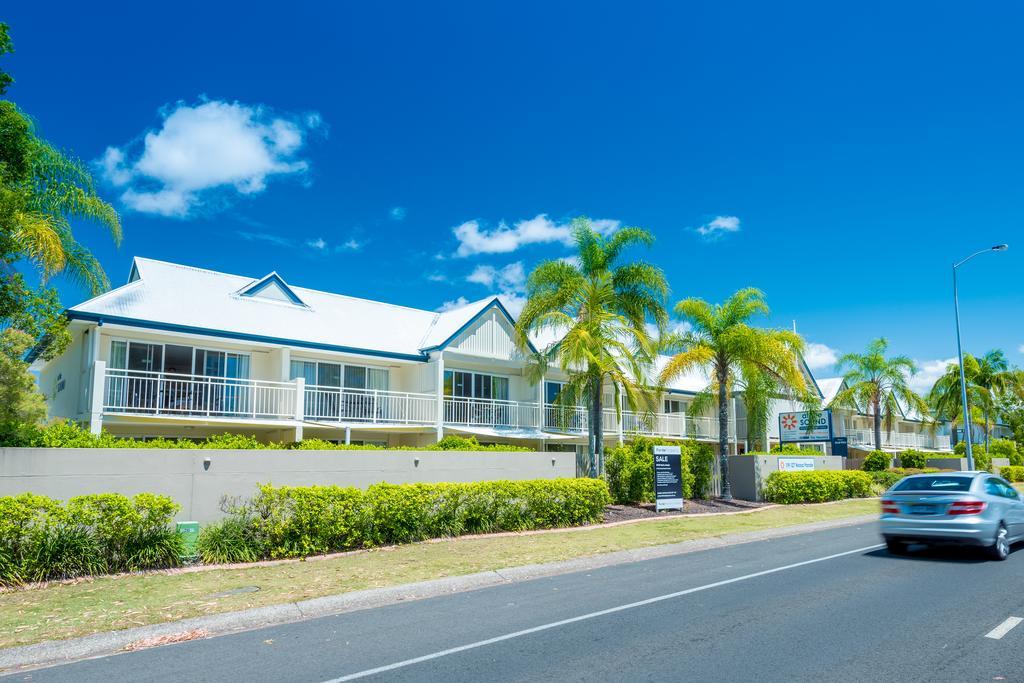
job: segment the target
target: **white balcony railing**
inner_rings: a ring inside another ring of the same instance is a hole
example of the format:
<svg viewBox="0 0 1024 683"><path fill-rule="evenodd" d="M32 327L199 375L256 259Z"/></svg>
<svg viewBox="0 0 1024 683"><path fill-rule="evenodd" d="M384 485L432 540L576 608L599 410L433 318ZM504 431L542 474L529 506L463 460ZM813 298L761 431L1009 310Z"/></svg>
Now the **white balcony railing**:
<svg viewBox="0 0 1024 683"><path fill-rule="evenodd" d="M921 433L909 433L893 432L887 433L884 428L881 434L882 446L889 448L923 448L935 450L947 451L951 449L949 436L945 435ZM874 448L875 442L873 430L847 429L846 435L850 444L855 445L864 445Z"/></svg>
<svg viewBox="0 0 1024 683"><path fill-rule="evenodd" d="M153 415L218 416L257 419L295 419L295 383L138 371L107 368L104 380L103 407L105 412Z"/></svg>
<svg viewBox="0 0 1024 683"><path fill-rule="evenodd" d="M397 392L322 386L305 387L304 398L304 416L306 420L321 421L354 422L397 424L415 424L424 425L437 424L437 397L432 394Z"/></svg>
<svg viewBox="0 0 1024 683"><path fill-rule="evenodd" d="M295 406L301 380L285 382L138 371L106 368L103 375L103 412L115 414L195 416L270 420L434 426L438 417L438 397L434 394L384 391L312 385L304 387L301 405ZM586 407L448 396L443 400L443 420L445 424L497 428L524 428L583 435L589 430L589 416ZM644 435L712 440L717 438L718 426L715 417L693 417L682 413L645 415L624 410L619 418L614 409L605 409L603 416L605 434ZM745 426L742 420L732 424L733 437L745 438Z"/></svg>
<svg viewBox="0 0 1024 683"><path fill-rule="evenodd" d="M537 403L511 401L507 400L457 397L446 396L444 400L444 422L448 424L470 426L531 428L540 427L540 411Z"/></svg>

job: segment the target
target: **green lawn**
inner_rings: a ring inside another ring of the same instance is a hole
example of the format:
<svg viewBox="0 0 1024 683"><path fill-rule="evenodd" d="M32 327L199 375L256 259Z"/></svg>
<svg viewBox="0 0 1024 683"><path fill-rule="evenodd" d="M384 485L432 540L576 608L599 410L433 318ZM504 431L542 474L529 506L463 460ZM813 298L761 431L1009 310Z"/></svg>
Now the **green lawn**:
<svg viewBox="0 0 1024 683"><path fill-rule="evenodd" d="M542 534L454 539L371 550L328 559L244 568L181 573L159 573L90 579L68 584L0 593L0 648L88 634L367 589L535 563L542 563L740 532L786 526L873 513L879 509L876 500L852 500L834 504L789 506L740 515L677 518L587 530L568 530ZM224 597L212 597L216 593L245 586L259 586L260 591Z"/></svg>

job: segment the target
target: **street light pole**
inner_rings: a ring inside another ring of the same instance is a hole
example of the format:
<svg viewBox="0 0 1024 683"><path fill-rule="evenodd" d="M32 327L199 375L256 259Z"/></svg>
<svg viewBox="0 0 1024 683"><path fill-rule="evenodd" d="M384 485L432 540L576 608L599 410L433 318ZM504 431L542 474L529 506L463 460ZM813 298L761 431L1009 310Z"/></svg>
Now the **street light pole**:
<svg viewBox="0 0 1024 683"><path fill-rule="evenodd" d="M1005 251L1009 246L1005 244L1000 244L974 253L962 260L953 264L953 283L956 326L958 360L963 414L963 429L968 470L974 470L974 462L972 448L969 411L967 396L965 374L962 349L957 284L957 268L976 256L991 251Z"/></svg>

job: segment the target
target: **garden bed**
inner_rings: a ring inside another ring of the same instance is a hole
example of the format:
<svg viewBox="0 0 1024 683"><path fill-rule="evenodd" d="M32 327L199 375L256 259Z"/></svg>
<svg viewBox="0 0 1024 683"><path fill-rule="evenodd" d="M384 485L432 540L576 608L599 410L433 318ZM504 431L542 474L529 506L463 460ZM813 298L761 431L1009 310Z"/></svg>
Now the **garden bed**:
<svg viewBox="0 0 1024 683"><path fill-rule="evenodd" d="M741 500L726 501L719 499L709 500L684 500L684 509L656 512L654 503L646 503L626 505L609 505L605 507L603 522L607 523L657 517L669 517L674 516L746 511L762 507L766 504Z"/></svg>

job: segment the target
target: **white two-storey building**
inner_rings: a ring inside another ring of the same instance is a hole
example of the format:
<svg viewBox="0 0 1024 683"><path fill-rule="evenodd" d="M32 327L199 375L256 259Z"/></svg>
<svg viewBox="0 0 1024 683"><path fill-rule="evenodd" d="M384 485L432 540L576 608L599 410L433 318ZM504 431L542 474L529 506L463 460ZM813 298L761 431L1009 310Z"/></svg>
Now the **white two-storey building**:
<svg viewBox="0 0 1024 683"><path fill-rule="evenodd" d="M427 311L292 286L274 272L258 279L137 257L125 285L67 310L74 341L65 353L39 366L41 389L48 398L51 416L76 420L120 436L200 438L223 431L253 434L262 439L285 442L314 437L341 442L415 446L428 444L449 433L476 435L481 442L574 447L585 443L588 415L583 407L567 411L552 405L565 378L554 369L540 384L525 379L526 361L512 340L514 321L496 297L444 312ZM717 441L717 419L688 413L690 399L708 383L696 374L670 386L660 403L661 412L646 417L623 409L619 420L609 391L604 423L610 441L627 439L636 432ZM734 448L741 451L746 435L741 401L731 403Z"/></svg>

